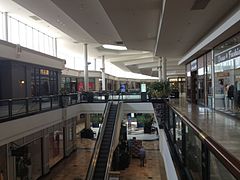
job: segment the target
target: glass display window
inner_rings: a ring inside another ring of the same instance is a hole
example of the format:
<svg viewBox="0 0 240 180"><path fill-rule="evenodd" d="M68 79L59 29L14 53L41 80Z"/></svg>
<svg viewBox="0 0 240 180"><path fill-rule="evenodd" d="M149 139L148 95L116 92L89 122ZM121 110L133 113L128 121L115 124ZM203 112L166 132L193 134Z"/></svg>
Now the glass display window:
<svg viewBox="0 0 240 180"><path fill-rule="evenodd" d="M4 146L0 146L0 180L1 178L4 179L8 179L7 176L7 150L6 145Z"/></svg>
<svg viewBox="0 0 240 180"><path fill-rule="evenodd" d="M53 166L62 159L64 155L63 144L63 128L59 128L59 129L54 131L50 133L49 134L49 165L50 169Z"/></svg>
<svg viewBox="0 0 240 180"><path fill-rule="evenodd" d="M238 34L217 46L214 50L215 85L215 109L223 111L228 113L229 112L239 112L239 103L238 98L240 101L240 77L239 79L240 74L239 70L240 66L240 33L238 33Z"/></svg>

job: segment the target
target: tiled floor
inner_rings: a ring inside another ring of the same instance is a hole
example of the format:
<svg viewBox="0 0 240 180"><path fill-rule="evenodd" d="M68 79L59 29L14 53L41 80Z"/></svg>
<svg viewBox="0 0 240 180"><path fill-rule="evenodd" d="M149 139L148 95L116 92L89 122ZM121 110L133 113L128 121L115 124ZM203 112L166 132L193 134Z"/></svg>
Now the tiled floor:
<svg viewBox="0 0 240 180"><path fill-rule="evenodd" d="M47 176L46 176L40 179L44 180L84 180L85 178L88 167L91 157L93 149L95 144L95 140L87 139L78 139L77 142L77 151L73 152L68 158L66 158L56 165Z"/></svg>
<svg viewBox="0 0 240 180"><path fill-rule="evenodd" d="M67 158L66 158L56 165L47 176L41 178L41 180L84 180L86 175L95 142L94 140L86 139L78 139L77 142L78 149L74 152ZM129 168L126 169L120 172L120 179L125 180L129 180L136 179L141 180L148 179L165 180L166 176L162 158L159 151L158 139L153 141L143 141L143 145L146 151L146 162L145 167L139 167L139 159L132 159Z"/></svg>
<svg viewBox="0 0 240 180"><path fill-rule="evenodd" d="M139 159L135 158L132 158L130 164L128 168L122 171L120 171L120 179L123 180L144 180L148 179L161 180L165 180L167 179L161 154L160 155L159 149L158 140L153 140L155 141L143 141L143 145L146 151L146 162L144 167L140 167L140 163Z"/></svg>

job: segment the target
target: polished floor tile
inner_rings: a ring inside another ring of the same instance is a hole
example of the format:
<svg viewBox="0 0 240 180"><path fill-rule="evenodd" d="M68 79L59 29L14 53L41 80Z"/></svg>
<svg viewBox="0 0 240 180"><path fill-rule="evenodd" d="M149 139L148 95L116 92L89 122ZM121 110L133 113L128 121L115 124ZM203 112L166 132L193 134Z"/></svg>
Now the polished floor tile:
<svg viewBox="0 0 240 180"><path fill-rule="evenodd" d="M41 178L41 180L84 180L87 172L89 163L91 158L95 142L94 140L87 139L83 139L79 138L77 141L77 150L70 155L69 157L64 159L54 167L52 169L48 175ZM133 180L137 179L141 180L148 179L165 180L166 176L163 161L159 149L158 140L153 141L143 141L143 145L146 151L146 162L145 167L139 167L140 163L139 159L135 158L131 159L131 162L128 168L120 172L120 179L125 180Z"/></svg>

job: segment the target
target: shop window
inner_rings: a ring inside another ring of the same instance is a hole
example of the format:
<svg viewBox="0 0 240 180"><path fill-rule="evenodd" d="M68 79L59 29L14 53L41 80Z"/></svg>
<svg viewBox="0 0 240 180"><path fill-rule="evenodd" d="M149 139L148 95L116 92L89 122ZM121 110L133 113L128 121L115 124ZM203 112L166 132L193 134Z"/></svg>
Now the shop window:
<svg viewBox="0 0 240 180"><path fill-rule="evenodd" d="M4 146L0 146L0 180L1 178L5 179L9 179L7 177L7 152L6 145Z"/></svg>
<svg viewBox="0 0 240 180"><path fill-rule="evenodd" d="M222 43L214 49L214 54L215 76L215 108L226 112L239 112L239 99L240 94L239 87L239 68L240 64L239 60L240 56L240 33L239 33L233 37Z"/></svg>
<svg viewBox="0 0 240 180"><path fill-rule="evenodd" d="M50 169L53 166L63 158L64 151L63 150L63 131L61 127L59 130L55 130L55 131L49 134L49 165Z"/></svg>
<svg viewBox="0 0 240 180"><path fill-rule="evenodd" d="M41 139L39 139L17 149L16 151L18 151L16 158L16 178L17 180L28 179L38 179L42 174L42 160L41 143Z"/></svg>

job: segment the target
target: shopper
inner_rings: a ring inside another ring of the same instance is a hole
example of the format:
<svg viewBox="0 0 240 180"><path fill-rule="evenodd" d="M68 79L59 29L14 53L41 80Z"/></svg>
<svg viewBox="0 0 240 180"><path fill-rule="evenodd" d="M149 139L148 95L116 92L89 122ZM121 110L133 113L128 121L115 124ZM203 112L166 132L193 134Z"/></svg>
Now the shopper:
<svg viewBox="0 0 240 180"><path fill-rule="evenodd" d="M145 150L143 146L142 145L139 151L140 165L140 167L144 167L145 155Z"/></svg>

